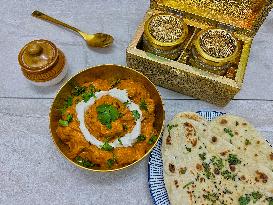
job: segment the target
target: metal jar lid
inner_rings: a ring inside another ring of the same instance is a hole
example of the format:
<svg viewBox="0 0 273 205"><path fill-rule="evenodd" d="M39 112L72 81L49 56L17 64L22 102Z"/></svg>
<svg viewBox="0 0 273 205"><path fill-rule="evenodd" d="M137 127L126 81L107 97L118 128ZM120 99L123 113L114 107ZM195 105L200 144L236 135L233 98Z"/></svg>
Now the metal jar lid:
<svg viewBox="0 0 273 205"><path fill-rule="evenodd" d="M46 82L51 80L55 78L63 71L65 62L65 58L63 53L51 42L47 40L33 40L24 46L21 50L18 56L18 60L22 71L25 77L30 80L36 82Z"/></svg>
<svg viewBox="0 0 273 205"><path fill-rule="evenodd" d="M146 39L150 44L156 48L164 50L171 50L175 48L180 46L184 41L187 36L188 32L188 28L186 24L184 22L182 18L175 15L169 14L156 14L151 17L145 22L144 31L144 35Z"/></svg>
<svg viewBox="0 0 273 205"><path fill-rule="evenodd" d="M234 62L237 57L238 57L239 53L239 43L237 39L229 32L225 30L219 29L210 29L208 30L203 30L198 33L195 39L194 43L196 51L201 56L205 59L209 61L211 61L211 65L215 65L215 63L219 66L221 66L229 62Z"/></svg>

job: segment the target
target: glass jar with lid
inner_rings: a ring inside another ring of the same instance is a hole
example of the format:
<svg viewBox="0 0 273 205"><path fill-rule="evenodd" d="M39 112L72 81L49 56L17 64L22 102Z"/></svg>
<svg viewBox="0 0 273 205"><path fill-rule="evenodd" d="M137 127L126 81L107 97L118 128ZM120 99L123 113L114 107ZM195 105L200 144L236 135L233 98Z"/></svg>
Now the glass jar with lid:
<svg viewBox="0 0 273 205"><path fill-rule="evenodd" d="M240 55L240 44L238 40L229 32L225 30L219 29L208 29L206 30L202 30L198 33L194 39L192 49L192 54L189 61L192 66L220 75L225 75L229 68L237 64L238 58Z"/></svg>
<svg viewBox="0 0 273 205"><path fill-rule="evenodd" d="M180 56L183 45L188 33L188 27L185 23L181 17L171 14L157 14L152 16L145 22L143 40L143 49L148 52L152 53L159 56L174 60Z"/></svg>

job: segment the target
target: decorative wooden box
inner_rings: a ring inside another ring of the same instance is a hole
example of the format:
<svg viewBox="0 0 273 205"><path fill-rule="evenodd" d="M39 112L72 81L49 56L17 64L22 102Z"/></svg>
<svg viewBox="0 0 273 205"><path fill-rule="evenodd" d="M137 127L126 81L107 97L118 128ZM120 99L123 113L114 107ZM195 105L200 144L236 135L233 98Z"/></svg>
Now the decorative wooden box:
<svg viewBox="0 0 273 205"><path fill-rule="evenodd" d="M220 106L224 106L238 93L241 88L247 64L253 38L273 6L273 0L219 0L215 1L207 0L151 0L150 7L145 16L143 21L137 29L135 36L127 49L126 55L127 65L132 68L139 71L148 76L151 81L158 85L214 104ZM192 45L190 42L181 53L180 57L176 60L172 60L147 52L143 51L143 40L144 26L147 19L158 13L171 13L183 18L184 22L191 28L200 30L218 28L225 30L233 34L241 43L241 53L238 60L237 67L237 72L233 80L229 78L205 71L191 65L184 59Z"/></svg>

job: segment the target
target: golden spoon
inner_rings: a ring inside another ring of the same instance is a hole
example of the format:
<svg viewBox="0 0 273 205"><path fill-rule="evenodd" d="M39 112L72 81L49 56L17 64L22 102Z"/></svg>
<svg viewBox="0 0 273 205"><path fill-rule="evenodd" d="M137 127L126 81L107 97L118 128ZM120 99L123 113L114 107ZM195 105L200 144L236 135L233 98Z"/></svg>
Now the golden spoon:
<svg viewBox="0 0 273 205"><path fill-rule="evenodd" d="M55 24L60 25L64 27L72 30L80 34L84 39L89 46L94 47L105 47L110 46L113 42L114 38L110 35L103 33L88 34L84 32L83 32L78 29L60 21L49 16L39 11L35 10L32 14L32 16L46 21L51 22Z"/></svg>

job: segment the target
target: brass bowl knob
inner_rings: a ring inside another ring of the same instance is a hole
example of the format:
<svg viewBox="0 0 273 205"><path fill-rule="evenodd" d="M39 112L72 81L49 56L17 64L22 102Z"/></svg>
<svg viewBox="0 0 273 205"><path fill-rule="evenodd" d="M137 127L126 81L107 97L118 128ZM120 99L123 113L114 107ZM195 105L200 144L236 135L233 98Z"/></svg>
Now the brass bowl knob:
<svg viewBox="0 0 273 205"><path fill-rule="evenodd" d="M29 55L30 54L32 56L37 56L41 54L43 50L43 49L38 43L34 43L30 45L27 47L27 51Z"/></svg>

